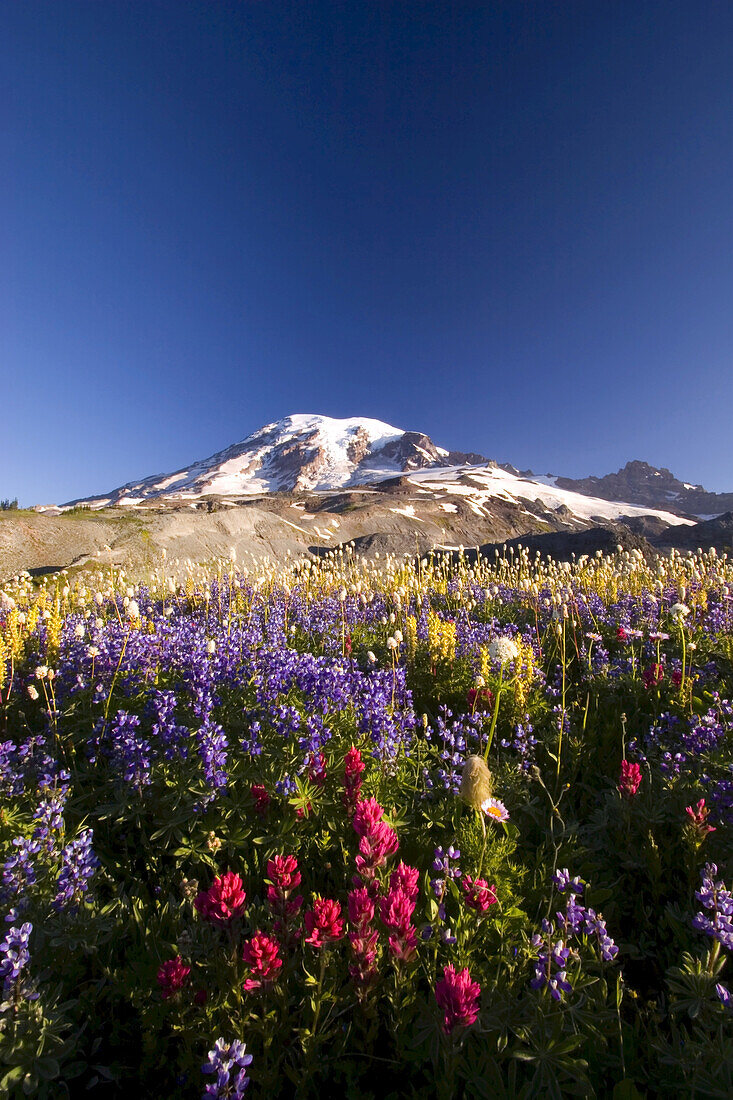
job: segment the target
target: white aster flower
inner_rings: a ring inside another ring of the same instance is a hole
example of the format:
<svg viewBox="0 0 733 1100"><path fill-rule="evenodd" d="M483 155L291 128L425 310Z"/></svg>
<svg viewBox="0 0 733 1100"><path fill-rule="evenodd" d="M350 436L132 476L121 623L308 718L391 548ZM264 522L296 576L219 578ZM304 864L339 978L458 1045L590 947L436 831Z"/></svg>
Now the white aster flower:
<svg viewBox="0 0 733 1100"><path fill-rule="evenodd" d="M499 800L491 797L484 800L481 804L481 809L487 817L497 822L504 822L510 817L505 805Z"/></svg>

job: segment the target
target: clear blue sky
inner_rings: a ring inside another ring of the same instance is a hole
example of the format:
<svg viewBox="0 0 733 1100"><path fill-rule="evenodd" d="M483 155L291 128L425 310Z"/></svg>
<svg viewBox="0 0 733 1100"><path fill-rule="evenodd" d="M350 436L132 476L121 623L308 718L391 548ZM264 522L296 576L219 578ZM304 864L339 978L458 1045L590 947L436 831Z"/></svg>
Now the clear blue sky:
<svg viewBox="0 0 733 1100"><path fill-rule="evenodd" d="M591 0L271 2L4 0L0 5L0 103L3 153L0 186L0 494L33 504L101 492L133 478L174 469L242 439L258 426L292 412L375 417L540 473L601 474L639 457L713 489L733 489L733 9L730 0Z"/></svg>

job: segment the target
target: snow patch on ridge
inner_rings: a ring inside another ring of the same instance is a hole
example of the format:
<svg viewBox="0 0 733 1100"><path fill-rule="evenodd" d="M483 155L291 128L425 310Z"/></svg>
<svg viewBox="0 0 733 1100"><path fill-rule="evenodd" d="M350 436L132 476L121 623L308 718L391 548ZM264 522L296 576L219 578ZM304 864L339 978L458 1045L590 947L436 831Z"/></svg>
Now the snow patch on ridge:
<svg viewBox="0 0 733 1100"><path fill-rule="evenodd" d="M664 511L622 502L614 502L560 489L549 483L550 479L539 477L532 479L517 476L496 466L468 467L463 466L418 471L409 475L410 482L467 497L470 507L480 507L494 497L516 503L532 501L545 506L548 510L555 511L564 506L576 517L590 521L601 518L613 520L625 516L656 516L671 525L694 525L694 521ZM465 483L472 482L475 489Z"/></svg>

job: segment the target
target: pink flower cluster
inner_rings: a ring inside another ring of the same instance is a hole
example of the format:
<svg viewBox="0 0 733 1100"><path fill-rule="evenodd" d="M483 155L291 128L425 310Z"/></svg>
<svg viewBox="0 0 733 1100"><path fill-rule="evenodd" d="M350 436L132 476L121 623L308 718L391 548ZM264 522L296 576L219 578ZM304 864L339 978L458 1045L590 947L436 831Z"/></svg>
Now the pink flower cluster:
<svg viewBox="0 0 733 1100"><path fill-rule="evenodd" d="M701 840L711 832L717 829L713 826L707 823L707 819L711 810L705 806L705 799L701 798L695 806L688 806L685 811L688 816L695 831Z"/></svg>
<svg viewBox="0 0 733 1100"><path fill-rule="evenodd" d="M637 763L632 763L625 759L621 763L621 772L619 782L617 788L623 797L629 799L636 795L642 780L642 775L640 767Z"/></svg>
<svg viewBox="0 0 733 1100"><path fill-rule="evenodd" d="M356 864L359 873L353 880L355 889L349 894L349 917L352 928L349 937L354 959L349 971L358 989L364 992L377 978L376 958L378 935L372 924L378 906L381 921L387 931L390 954L397 963L409 963L415 958L417 947L417 934L412 922L418 890L419 871L401 861L390 877L388 891L382 897L377 871L398 848L397 834L383 819L384 809L373 797L356 803L353 816L354 829L360 838Z"/></svg>
<svg viewBox="0 0 733 1100"><path fill-rule="evenodd" d="M349 933L349 940L353 955L353 961L349 968L349 974L359 993L365 992L377 980L376 954L378 938L378 931L371 926L375 913L375 904L367 887L361 885L350 892L348 898L348 909L349 921L352 929Z"/></svg>
<svg viewBox="0 0 733 1100"><path fill-rule="evenodd" d="M468 689L467 696L467 703L471 713L486 711L490 711L493 704L493 694L488 688L474 688Z"/></svg>
<svg viewBox="0 0 733 1100"><path fill-rule="evenodd" d="M191 968L183 963L183 958L179 955L173 959L166 962L160 967L157 973L157 980L164 1000L168 999L183 988L187 983Z"/></svg>
<svg viewBox="0 0 733 1100"><path fill-rule="evenodd" d="M415 928L411 923L418 891L418 870L401 862L391 876L389 892L379 902L381 919L389 933L388 942L391 955L399 962L410 962L415 958L417 947L417 937Z"/></svg>
<svg viewBox="0 0 733 1100"><path fill-rule="evenodd" d="M297 860L293 855L284 856L276 855L266 863L268 880L267 897L268 904L275 918L274 928L277 935L281 936L286 943L297 938L299 933L293 926L293 922L301 908L303 901L302 895L295 895L294 892L301 883L301 875L298 869Z"/></svg>
<svg viewBox="0 0 733 1100"><path fill-rule="evenodd" d="M253 784L249 790L254 801L254 808L256 813L263 819L267 816L271 802L271 798L263 784Z"/></svg>
<svg viewBox="0 0 733 1100"><path fill-rule="evenodd" d="M664 680L664 668L662 664L657 663L653 663L644 670L643 675L643 680L645 688L649 690L658 685Z"/></svg>
<svg viewBox="0 0 733 1100"><path fill-rule="evenodd" d="M343 937L344 929L340 903L334 900L315 896L313 905L313 909L305 913L304 918L307 934L305 942L316 948L321 948Z"/></svg>
<svg viewBox="0 0 733 1100"><path fill-rule="evenodd" d="M478 1016L481 988L479 984L472 981L467 967L458 973L452 965L444 967L444 977L436 983L435 993L438 1006L443 1012L443 1031L449 1036L457 1026L468 1026L474 1023Z"/></svg>
<svg viewBox="0 0 733 1100"><path fill-rule="evenodd" d="M236 918L242 916L246 908L246 896L240 876L232 872L228 872L222 876L215 878L213 883L209 889L198 894L194 901L194 906L203 918L218 926L227 926Z"/></svg>
<svg viewBox="0 0 733 1100"><path fill-rule="evenodd" d="M250 970L251 976L244 981L243 986L244 992L249 992L260 988L275 981L283 964L279 954L280 946L277 940L269 937L258 930L244 945L242 956L245 963Z"/></svg>
<svg viewBox="0 0 733 1100"><path fill-rule="evenodd" d="M354 812L353 822L354 828L360 838L358 854L355 861L360 876L367 883L373 880L377 869L385 864L387 857L395 853L398 847L397 833L383 820L383 808L373 797L367 800L358 802ZM355 879L355 885L360 884Z"/></svg>
<svg viewBox="0 0 733 1100"><path fill-rule="evenodd" d="M489 886L485 880L481 879L473 880L471 876L465 874L461 881L461 886L465 903L467 907L479 913L486 913L491 905L498 901L495 891L495 885Z"/></svg>
<svg viewBox="0 0 733 1100"><path fill-rule="evenodd" d="M360 750L352 746L346 754L344 766L344 782L343 803L349 813L353 814L360 797L362 782L362 774L365 769L365 765L362 760Z"/></svg>
<svg viewBox="0 0 733 1100"><path fill-rule="evenodd" d="M317 754L311 754L308 760L308 778L317 788L322 788L325 784L327 777L327 760L322 752Z"/></svg>

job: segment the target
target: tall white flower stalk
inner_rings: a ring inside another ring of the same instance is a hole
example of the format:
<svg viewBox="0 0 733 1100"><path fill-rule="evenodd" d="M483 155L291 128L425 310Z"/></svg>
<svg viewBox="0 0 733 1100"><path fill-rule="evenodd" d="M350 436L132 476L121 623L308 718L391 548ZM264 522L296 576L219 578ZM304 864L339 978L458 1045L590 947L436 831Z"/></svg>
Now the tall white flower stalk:
<svg viewBox="0 0 733 1100"><path fill-rule="evenodd" d="M492 719L484 752L484 760L488 761L489 754L493 740L498 719L500 702L504 684L504 677L505 667L517 658L519 650L515 642L510 638L501 636L492 640L488 647L488 652L491 659L500 663L499 679L496 690Z"/></svg>

